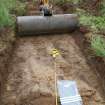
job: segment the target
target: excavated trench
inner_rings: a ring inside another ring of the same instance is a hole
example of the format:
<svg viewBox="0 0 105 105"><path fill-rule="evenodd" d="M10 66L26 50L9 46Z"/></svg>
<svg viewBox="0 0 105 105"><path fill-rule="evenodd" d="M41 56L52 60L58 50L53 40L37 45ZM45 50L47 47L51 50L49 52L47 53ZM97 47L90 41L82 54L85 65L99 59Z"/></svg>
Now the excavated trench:
<svg viewBox="0 0 105 105"><path fill-rule="evenodd" d="M105 105L105 98L104 89L100 74L95 67L91 67L87 62L87 60L81 50L80 46L76 44L75 36L79 34L75 33L71 33L73 34L56 35L34 36L35 37L17 38L17 39L14 46L14 51L11 52L12 56L10 60L7 68L9 72L7 77L7 81L4 82L4 85L2 89L1 96L1 105L42 105L40 104L47 105L55 105L55 92L54 88L55 82L55 70L57 74L61 74L63 77L63 79L74 80L77 82L80 93L83 99L84 105ZM55 59L54 60L50 54L50 52L53 48L57 48L61 53L61 55ZM56 62L56 69L54 65L55 63L53 62Z"/></svg>
<svg viewBox="0 0 105 105"><path fill-rule="evenodd" d="M82 97L84 105L105 105L105 100L104 75L105 67L104 63L100 62L100 64L94 60L89 60L88 57L84 51L87 47L85 49L84 39L80 33L79 32L75 32L70 34L56 35L44 35L29 37L25 37L17 38L15 43L11 52L11 56L9 58L8 63L4 70L5 80L2 85L1 88L1 92L0 97L1 95L0 105L51 105L55 105L55 72L58 74L62 75L63 80L64 79L70 80L74 80L77 82L79 91ZM55 49L54 48L58 49L60 52L60 56L58 56L55 60L50 54L51 50Z"/></svg>

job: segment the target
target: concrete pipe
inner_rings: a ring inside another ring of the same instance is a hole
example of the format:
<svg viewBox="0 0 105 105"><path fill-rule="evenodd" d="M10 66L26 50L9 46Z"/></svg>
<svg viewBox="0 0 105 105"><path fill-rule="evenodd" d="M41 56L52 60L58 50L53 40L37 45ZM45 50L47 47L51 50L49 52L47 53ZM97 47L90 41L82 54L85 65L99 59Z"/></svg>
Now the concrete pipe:
<svg viewBox="0 0 105 105"><path fill-rule="evenodd" d="M75 14L64 14L60 15L54 15L50 17L38 16L23 16L17 17L17 35L31 35L44 34L61 33L70 32L74 30L78 26L78 22L77 15Z"/></svg>

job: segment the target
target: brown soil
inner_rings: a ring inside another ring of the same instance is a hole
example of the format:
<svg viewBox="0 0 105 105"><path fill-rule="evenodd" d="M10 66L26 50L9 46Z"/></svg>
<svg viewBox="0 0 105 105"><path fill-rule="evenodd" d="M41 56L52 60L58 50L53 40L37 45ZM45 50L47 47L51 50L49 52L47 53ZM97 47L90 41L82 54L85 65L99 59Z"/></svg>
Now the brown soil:
<svg viewBox="0 0 105 105"><path fill-rule="evenodd" d="M76 33L72 34L58 35L51 36L53 35L45 36L39 36L23 38L18 38L15 44L14 52L12 52L12 57L9 63L9 67L8 68L9 74L7 78L7 82L4 85L4 87L2 91L2 105L42 105L40 104L47 105L55 105L55 99L54 80L55 68L57 73L58 74L62 74L64 79L74 80L78 83L78 87L80 91L81 96L82 96L84 101L84 105L93 105L91 104L98 105L103 105L105 104L104 95L105 97L104 92L101 80L99 73L96 72L96 68L92 67L88 64L86 59L82 52L81 51L80 47L76 44L75 40L76 39L71 36L74 35L74 37ZM51 57L50 52L52 48L57 48L61 53L61 55L55 59L55 60ZM54 66L54 62L56 62L56 69Z"/></svg>
<svg viewBox="0 0 105 105"><path fill-rule="evenodd" d="M7 68L8 62L8 60L10 56L10 54L12 50L12 45L15 39L14 37L14 33L10 30L12 29L6 29L8 28L4 29L1 29L0 32L0 93L1 91L1 87L5 80L6 76L7 76L5 72L8 72L6 68Z"/></svg>
<svg viewBox="0 0 105 105"><path fill-rule="evenodd" d="M42 35L38 36L30 37L17 38L12 52L11 51L11 56L7 65L4 71L6 75L6 77L5 75L6 81L3 82L1 90L1 96L0 105L51 105L55 105L55 72L63 76L63 79L74 80L78 83L78 88L83 99L84 105L105 105L104 82L104 71L105 66L103 62L99 63L95 58L92 58L88 57L87 50L86 51L87 45L82 34L78 32L75 32L71 34L55 35ZM60 56L59 56L55 59L54 60L50 54L50 53L53 48L55 48L59 50L61 54Z"/></svg>

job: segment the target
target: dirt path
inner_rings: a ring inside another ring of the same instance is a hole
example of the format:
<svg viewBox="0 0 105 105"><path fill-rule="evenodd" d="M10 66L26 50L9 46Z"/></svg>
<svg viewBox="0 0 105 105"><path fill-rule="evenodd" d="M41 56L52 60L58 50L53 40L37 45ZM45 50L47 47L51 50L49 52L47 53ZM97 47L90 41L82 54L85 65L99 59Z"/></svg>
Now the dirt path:
<svg viewBox="0 0 105 105"><path fill-rule="evenodd" d="M56 73L58 74L62 74L64 80L65 79L74 80L77 82L80 93L83 99L84 105L105 105L104 92L101 82L99 74L95 71L95 68L91 68L88 64L84 54L82 53L80 48L77 44L75 40L72 36L77 35L79 34L77 33L71 33L73 34L55 35L46 35L42 36L42 35L38 36L22 38L17 38L17 39L14 46L14 50L11 57L8 67L9 74L3 88L2 89L1 97L1 101L0 105L51 105L55 105L55 92L54 87L55 67L54 63L56 62L57 66L56 69ZM61 53L61 55L54 60L50 54L50 53L53 48L54 48L58 49ZM31 13L27 13L31 15L34 13L32 12ZM32 6L29 7L33 9L33 12L34 10Z"/></svg>

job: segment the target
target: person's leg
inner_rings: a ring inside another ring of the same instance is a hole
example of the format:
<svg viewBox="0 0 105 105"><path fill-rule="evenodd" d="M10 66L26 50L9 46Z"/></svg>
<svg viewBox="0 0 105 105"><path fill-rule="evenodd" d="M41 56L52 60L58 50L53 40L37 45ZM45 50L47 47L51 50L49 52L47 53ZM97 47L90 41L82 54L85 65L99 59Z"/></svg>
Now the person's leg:
<svg viewBox="0 0 105 105"><path fill-rule="evenodd" d="M49 9L45 8L43 9L44 13L44 16L52 16L52 11Z"/></svg>
<svg viewBox="0 0 105 105"><path fill-rule="evenodd" d="M43 5L44 4L43 0L38 0L40 1L40 5Z"/></svg>
<svg viewBox="0 0 105 105"><path fill-rule="evenodd" d="M44 0L39 0L39 10L42 11L44 4Z"/></svg>

